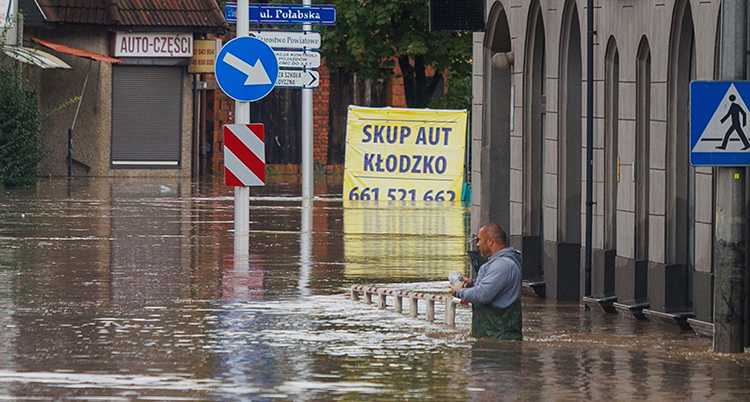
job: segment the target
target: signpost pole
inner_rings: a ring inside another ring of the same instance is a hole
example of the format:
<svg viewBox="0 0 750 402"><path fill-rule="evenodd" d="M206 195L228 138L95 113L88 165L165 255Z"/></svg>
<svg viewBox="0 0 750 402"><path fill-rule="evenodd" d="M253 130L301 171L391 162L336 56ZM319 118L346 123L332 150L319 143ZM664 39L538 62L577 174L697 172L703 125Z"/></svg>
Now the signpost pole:
<svg viewBox="0 0 750 402"><path fill-rule="evenodd" d="M740 353L744 352L745 284L745 250L747 237L745 179L746 181L746 167L719 167L715 169L716 175L715 205L716 213L714 249L715 266L714 279L714 327L713 348L715 352L726 353ZM721 79L729 81L743 80L746 76L747 22L747 0L725 0L722 5L721 36Z"/></svg>
<svg viewBox="0 0 750 402"><path fill-rule="evenodd" d="M249 251L249 200L250 194L249 187L239 186L235 186L234 214L235 244L235 254L247 255ZM249 0L238 0L237 9L237 37L245 37L249 36ZM250 102L235 101L235 124L250 124Z"/></svg>
<svg viewBox="0 0 750 402"><path fill-rule="evenodd" d="M313 186L313 98L312 89L304 88L302 91L302 104L301 108L302 120L301 126L302 136L301 140L302 146L301 164L302 184L302 195L303 199L312 199L314 195ZM303 31L311 31L311 24L303 24ZM303 5L311 5L311 0L303 0Z"/></svg>

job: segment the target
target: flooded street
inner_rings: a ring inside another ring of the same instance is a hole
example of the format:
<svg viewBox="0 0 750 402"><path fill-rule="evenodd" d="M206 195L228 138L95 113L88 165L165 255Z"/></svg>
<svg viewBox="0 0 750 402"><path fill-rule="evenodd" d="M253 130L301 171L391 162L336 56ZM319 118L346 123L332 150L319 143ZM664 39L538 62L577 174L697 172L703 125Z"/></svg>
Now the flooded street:
<svg viewBox="0 0 750 402"><path fill-rule="evenodd" d="M299 184L275 183L251 189L249 261L237 261L233 251L233 192L220 181L201 185L178 179L78 179L42 181L36 188L4 189L0 200L0 401L185 401L474 400L750 400L750 359L745 355L719 355L711 352L711 340L669 327L583 309L576 303L559 303L523 296L524 342L479 341L466 337L472 313L459 307L454 330L441 324L442 310L435 324L348 299L349 286L362 285L446 293L448 272L465 269L465 242L469 235L469 210L458 205L442 206L426 203L343 203L340 185L317 183L312 207L303 208Z"/></svg>

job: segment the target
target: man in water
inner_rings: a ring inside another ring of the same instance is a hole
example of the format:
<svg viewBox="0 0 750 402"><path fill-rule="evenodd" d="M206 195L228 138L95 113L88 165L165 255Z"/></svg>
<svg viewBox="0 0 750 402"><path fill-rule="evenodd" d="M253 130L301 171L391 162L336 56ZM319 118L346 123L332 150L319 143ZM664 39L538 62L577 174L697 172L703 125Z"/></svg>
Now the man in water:
<svg viewBox="0 0 750 402"><path fill-rule="evenodd" d="M479 338L490 338L512 340L522 340L522 329L521 292L522 283L521 262L521 253L517 249L507 246L507 235L501 226L496 223L488 223L480 228L478 235L477 247L482 257L487 258L487 262L480 267L476 280L465 278L462 283L450 286L451 294L465 301L472 303L472 336Z"/></svg>

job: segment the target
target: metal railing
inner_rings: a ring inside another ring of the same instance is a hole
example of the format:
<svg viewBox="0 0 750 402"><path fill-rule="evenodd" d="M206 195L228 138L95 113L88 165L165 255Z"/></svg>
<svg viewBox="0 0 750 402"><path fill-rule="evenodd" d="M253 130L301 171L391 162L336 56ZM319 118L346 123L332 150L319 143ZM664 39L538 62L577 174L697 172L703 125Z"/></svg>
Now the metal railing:
<svg viewBox="0 0 750 402"><path fill-rule="evenodd" d="M409 299L409 316L417 318L419 314L419 300L426 300L426 307L425 320L433 322L435 318L435 303L436 301L445 303L445 316L444 323L451 328L455 327L455 319L456 307L460 304L465 305L469 305L469 303L454 297L415 292L403 291L388 289L380 289L372 287L360 285L353 285L351 288L351 300L358 301L361 293L364 297L364 301L368 304L373 304L372 295L378 295L377 305L378 309L384 309L388 306L386 298L389 296L394 298L394 309L396 313L403 313L403 298Z"/></svg>

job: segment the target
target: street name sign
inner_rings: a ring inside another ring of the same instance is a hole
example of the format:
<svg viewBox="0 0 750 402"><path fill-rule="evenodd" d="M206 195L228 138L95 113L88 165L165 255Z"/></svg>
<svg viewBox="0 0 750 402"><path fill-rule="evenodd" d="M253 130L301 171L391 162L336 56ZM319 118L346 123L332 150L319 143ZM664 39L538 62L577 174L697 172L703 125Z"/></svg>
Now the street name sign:
<svg viewBox="0 0 750 402"><path fill-rule="evenodd" d="M312 69L316 69L320 67L321 60L320 53L316 52L296 51L274 50L279 64L279 68Z"/></svg>
<svg viewBox="0 0 750 402"><path fill-rule="evenodd" d="M255 37L263 41L274 49L288 49L311 50L320 49L321 45L321 36L319 32L309 31L280 31L258 30L250 31L249 36Z"/></svg>
<svg viewBox="0 0 750 402"><path fill-rule="evenodd" d="M229 96L236 100L248 102L256 101L266 96L275 86L279 71L278 62L272 49L261 40L251 37L236 37L223 46L217 57L215 74L217 82L222 90Z"/></svg>
<svg viewBox="0 0 750 402"><path fill-rule="evenodd" d="M317 25L335 25L336 17L336 5L313 5L291 4L250 4L249 17L250 23L257 24L302 25L304 24ZM227 2L225 5L225 17L227 22L236 24L237 2Z"/></svg>
<svg viewBox="0 0 750 402"><path fill-rule="evenodd" d="M731 82L727 81L693 81L690 85L690 163L694 166L750 166L750 128L747 124L750 113L748 106L750 99L750 82L742 81Z"/></svg>
<svg viewBox="0 0 750 402"><path fill-rule="evenodd" d="M304 89L311 88L317 88L319 85L320 79L318 71L304 70L280 70L277 82L277 87L294 88L300 88Z"/></svg>
<svg viewBox="0 0 750 402"><path fill-rule="evenodd" d="M225 182L227 186L265 186L265 157L264 124L230 124L224 125L224 154Z"/></svg>

